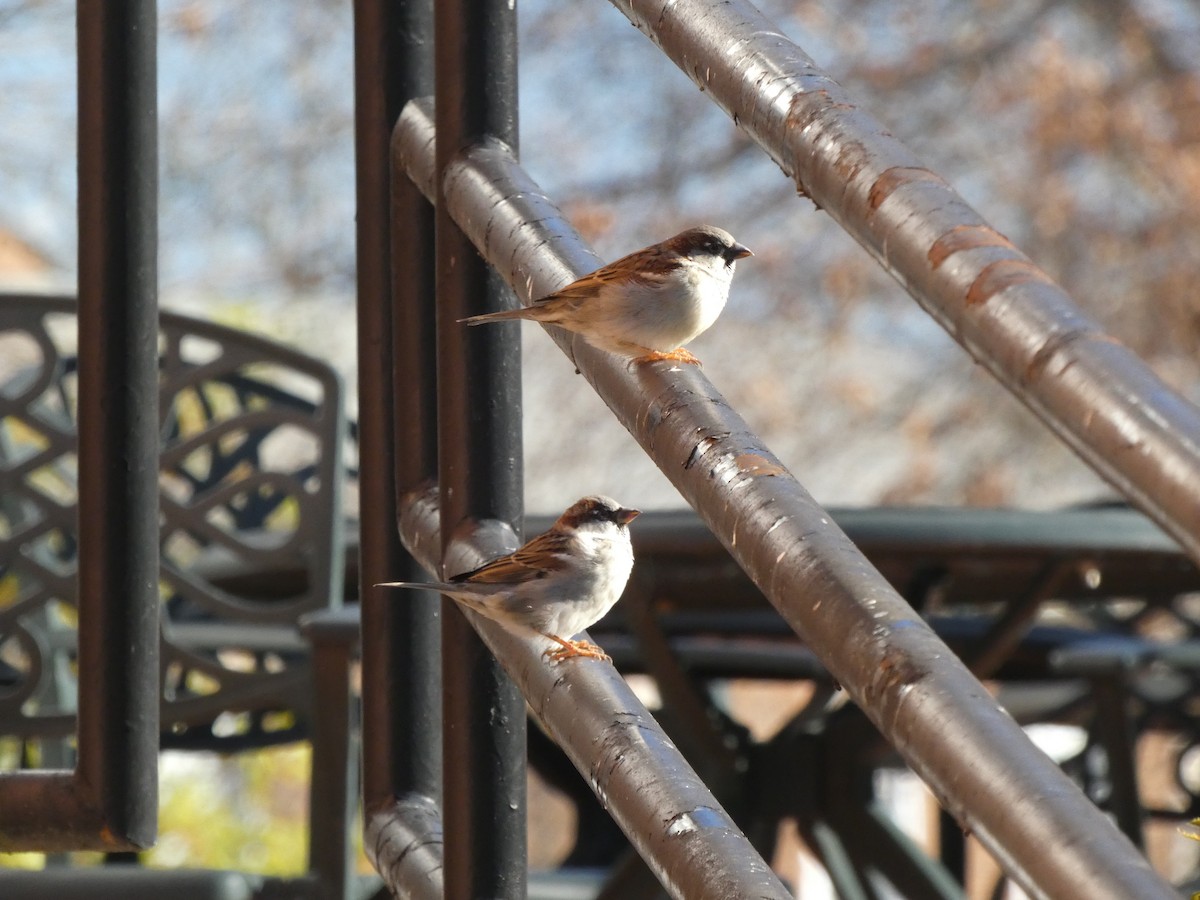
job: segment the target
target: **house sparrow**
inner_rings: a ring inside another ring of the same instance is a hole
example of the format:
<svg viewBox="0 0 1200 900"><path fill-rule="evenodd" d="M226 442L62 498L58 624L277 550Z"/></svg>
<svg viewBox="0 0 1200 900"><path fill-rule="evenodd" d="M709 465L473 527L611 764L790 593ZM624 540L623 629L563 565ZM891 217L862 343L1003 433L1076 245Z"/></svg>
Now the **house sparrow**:
<svg viewBox="0 0 1200 900"><path fill-rule="evenodd" d="M699 365L699 360L682 346L709 328L725 306L736 261L753 254L723 229L702 225L624 257L523 308L475 316L460 320L470 325L513 319L525 319L554 324L581 334L588 343L600 349L641 361L672 360Z"/></svg>
<svg viewBox="0 0 1200 900"><path fill-rule="evenodd" d="M438 591L516 633L539 634L560 645L545 652L554 662L580 656L609 661L610 657L593 643L569 639L599 620L618 600L631 574L633 555L628 525L641 511L622 507L609 497L591 496L578 500L563 513L549 530L538 536L513 553L491 561L470 572L454 576L450 582L428 583L393 582L376 585Z"/></svg>

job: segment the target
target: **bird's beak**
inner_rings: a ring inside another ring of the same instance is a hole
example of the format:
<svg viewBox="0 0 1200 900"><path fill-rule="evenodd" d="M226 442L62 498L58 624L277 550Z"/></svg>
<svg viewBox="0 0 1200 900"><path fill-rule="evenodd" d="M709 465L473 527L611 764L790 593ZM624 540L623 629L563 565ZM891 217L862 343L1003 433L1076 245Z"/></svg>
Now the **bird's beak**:
<svg viewBox="0 0 1200 900"><path fill-rule="evenodd" d="M727 264L731 264L737 260L754 255L750 249L741 244L735 243L726 251L725 256Z"/></svg>
<svg viewBox="0 0 1200 900"><path fill-rule="evenodd" d="M627 525L634 519L641 514L641 510L626 508L622 508L617 512L616 519L620 525Z"/></svg>

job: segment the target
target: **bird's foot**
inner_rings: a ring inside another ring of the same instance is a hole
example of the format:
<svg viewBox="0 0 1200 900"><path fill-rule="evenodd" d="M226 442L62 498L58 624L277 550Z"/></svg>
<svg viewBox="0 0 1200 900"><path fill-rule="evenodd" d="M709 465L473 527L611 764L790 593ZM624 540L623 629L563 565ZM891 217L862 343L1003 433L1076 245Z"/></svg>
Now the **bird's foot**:
<svg viewBox="0 0 1200 900"><path fill-rule="evenodd" d="M555 635L545 634L546 637L560 645L558 649L547 649L543 655L548 657L552 662L558 663L571 658L581 657L595 659L605 662L611 662L611 657L607 654L597 645L588 641L563 639Z"/></svg>
<svg viewBox="0 0 1200 900"><path fill-rule="evenodd" d="M685 348L681 347L667 352L655 351L637 358L634 362L643 363L661 361L674 361L701 366L701 362L698 358Z"/></svg>

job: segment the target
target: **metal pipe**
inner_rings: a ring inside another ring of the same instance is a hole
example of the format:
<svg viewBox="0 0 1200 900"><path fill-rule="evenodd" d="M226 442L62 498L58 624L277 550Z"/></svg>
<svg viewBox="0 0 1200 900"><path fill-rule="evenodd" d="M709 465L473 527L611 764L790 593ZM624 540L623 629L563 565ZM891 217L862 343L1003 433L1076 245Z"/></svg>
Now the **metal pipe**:
<svg viewBox="0 0 1200 900"><path fill-rule="evenodd" d="M1130 713L1130 692L1128 688L1126 673L1120 665L1114 665L1109 673L1094 677L1091 682L1092 694L1095 705L1095 728L1096 736L1106 755L1111 793L1109 804L1119 828L1140 848L1145 848L1144 814L1140 803L1136 762L1137 756L1137 741Z"/></svg>
<svg viewBox="0 0 1200 900"><path fill-rule="evenodd" d="M942 326L1091 467L1166 529L1200 563L1200 410L1163 382L1144 362L1077 307L1067 293L970 207L950 186L854 102L852 97L752 5L744 0L613 0L614 4L748 133L817 205L839 222Z"/></svg>
<svg viewBox="0 0 1200 900"><path fill-rule="evenodd" d="M393 372L396 507L390 533L398 540L400 496L437 482L437 390L436 367L435 235L434 208L404 174L394 168L392 146L389 142L391 176L393 328L394 367ZM379 597L395 620L398 643L393 646L390 678L400 680L391 686L396 797L422 795L442 801L441 599L435 594L412 596L406 604L396 604L391 596ZM424 96L433 89L433 8L427 0L410 5L402 32L405 36L404 69L405 93ZM403 567L387 580L422 578L420 565L405 551Z"/></svg>
<svg viewBox="0 0 1200 900"><path fill-rule="evenodd" d="M52 852L80 849L109 850L125 850L130 845L114 840L106 841L104 817L96 805L95 790L82 784L76 774L66 770L5 772L0 778L0 852Z"/></svg>
<svg viewBox="0 0 1200 900"><path fill-rule="evenodd" d="M791 896L615 669L608 664L584 660L555 665L547 662L537 641L516 637L491 621L472 615L474 626L520 688L530 710L573 763L672 897L702 900L735 897L786 898ZM439 504L435 488L407 498L400 532L409 551L433 572L440 565ZM515 547L516 535L505 521L489 520L459 531L445 559L454 567L467 568Z"/></svg>
<svg viewBox="0 0 1200 900"><path fill-rule="evenodd" d="M351 825L355 812L359 770L356 735L355 694L351 681L352 667L360 636L358 616L349 607L318 611L303 618L300 625L311 646L312 678L309 714L312 761L310 791L309 870L315 881L318 900L347 900L353 895L354 851L351 839Z"/></svg>
<svg viewBox="0 0 1200 900"><path fill-rule="evenodd" d="M499 520L519 528L523 507L520 395L520 337L518 327L465 330L457 319L493 310L509 301L508 289L476 252L441 204L435 202L437 321L438 470L442 540L445 544L474 521ZM524 698L449 599L444 599L442 626L443 743L443 808L446 864L445 891L448 900L475 898L523 898L526 893L526 723ZM443 171L463 148L487 134L516 148L517 76L515 3L510 0L442 0L434 6L437 129L436 164Z"/></svg>
<svg viewBox="0 0 1200 900"><path fill-rule="evenodd" d="M993 677L1019 646L1022 639L1033 625L1038 612L1044 603L1060 595L1060 588L1079 572L1079 560L1059 559L1047 563L1021 596L1013 597L1004 607L984 636L979 649L965 661L973 674L981 680Z"/></svg>
<svg viewBox="0 0 1200 900"><path fill-rule="evenodd" d="M155 4L149 0L118 4L84 0L78 4L79 339L79 671L78 762L75 772L12 773L0 779L0 845L6 850L138 850L152 844L156 833L159 724L158 620L158 405L156 223L157 175L156 130Z"/></svg>
<svg viewBox="0 0 1200 900"><path fill-rule="evenodd" d="M382 877L388 889L394 896L418 900L443 900L444 866L443 838L440 811L432 798L422 794L400 796L394 804L394 815L377 814L368 819L364 834L365 853Z"/></svg>
<svg viewBox="0 0 1200 900"><path fill-rule="evenodd" d="M86 0L78 4L79 106L79 487L79 690L77 782L92 790L104 824L93 843L139 850L154 842L157 826L157 772L159 731L158 454L158 407L156 67L156 13L154 0L115 4Z"/></svg>
<svg viewBox="0 0 1200 900"><path fill-rule="evenodd" d="M553 328L547 329L622 422L770 600L946 807L988 847L1010 874L1034 896L1064 898L1169 897L1170 891L1133 847L1044 754L1039 751L964 666L886 581L695 367L660 364L632 366ZM546 294L598 264L555 207L498 142L484 142L466 154L443 176L446 207L484 254L525 299ZM420 104L409 104L401 118L413 133L401 140L402 153L416 184L428 183L427 126Z"/></svg>
<svg viewBox="0 0 1200 900"><path fill-rule="evenodd" d="M397 896L442 897L443 877L440 811L441 784L440 603L436 596L416 596L401 604L373 585L381 581L420 578L420 569L402 547L397 534L398 496L436 474L436 399L434 370L433 209L404 175L392 176L390 143L394 124L405 101L431 92L433 73L433 8L429 0L355 0L356 88L360 488L372 500L361 508L360 580L363 684L363 813L368 857Z"/></svg>
<svg viewBox="0 0 1200 900"><path fill-rule="evenodd" d="M372 499L361 507L360 586L363 644L364 814L370 816L393 805L396 797L414 790L436 799L440 790L440 726L437 716L422 711L437 703L435 666L423 665L430 637L437 641L436 616L431 603L395 604L373 585L380 581L418 574L396 535L396 499L414 464L418 467L417 481L433 463L405 440L411 432L392 429L392 420L433 432L432 420L422 421L420 401L409 390L397 389L396 371L402 367L410 385L421 385L431 362L418 343L423 335L401 325L416 314L419 300L404 292L414 283L393 273L423 271L419 260L393 258L408 251L408 237L424 211L427 225L429 204L419 197L421 209L395 208L389 194L410 184L404 177L390 187L390 133L405 101L427 90L432 79L432 6L427 2L390 3L385 0L356 0L354 7L355 39L360 487L363 496ZM432 396L431 384L420 392Z"/></svg>

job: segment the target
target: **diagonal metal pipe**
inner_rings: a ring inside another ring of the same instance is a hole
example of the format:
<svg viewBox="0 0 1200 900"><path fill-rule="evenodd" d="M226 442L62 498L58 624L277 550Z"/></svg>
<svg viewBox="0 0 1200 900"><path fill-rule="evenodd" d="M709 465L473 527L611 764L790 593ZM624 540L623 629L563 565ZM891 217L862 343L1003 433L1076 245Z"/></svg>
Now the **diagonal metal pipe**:
<svg viewBox="0 0 1200 900"><path fill-rule="evenodd" d="M722 900L729 897L786 898L791 896L612 665L586 659L551 665L542 656L542 646L535 641L516 637L492 621L466 612L476 630L524 695L530 710L575 765L671 896L691 900ZM436 487L428 487L403 498L400 532L407 550L432 573L442 571L439 498ZM518 546L517 536L505 521L483 520L458 531L445 557L446 571L462 571ZM393 824L384 832L371 832L371 841L420 850L420 860L405 865L428 865L439 857L437 845L427 854L421 841L436 833L436 810L431 810L426 826L413 835ZM391 851L382 855L393 859L400 855Z"/></svg>
<svg viewBox="0 0 1200 900"><path fill-rule="evenodd" d="M1122 834L1028 738L946 646L887 582L696 368L631 364L593 349L567 332L547 329L621 421L790 624L808 644L948 810L984 843L1009 873L1033 896L1051 898L1167 898L1175 895ZM446 168L442 187L451 216L524 300L547 293L597 266L599 261L501 143L492 140L469 147ZM425 192L432 188L434 128L427 105L414 100L401 113L396 144L402 165Z"/></svg>
<svg viewBox="0 0 1200 900"><path fill-rule="evenodd" d="M410 900L441 900L444 896L444 848L440 809L433 798L419 792L401 795L387 807L367 817L364 827L363 843L366 854L392 894Z"/></svg>
<svg viewBox="0 0 1200 900"><path fill-rule="evenodd" d="M1196 562L1200 562L1200 410L1165 384L1138 356L1107 333L1048 276L964 201L951 187L865 111L773 23L745 0L612 0L615 5L749 134L816 204L840 223L947 331L1088 464L1178 540Z"/></svg>

